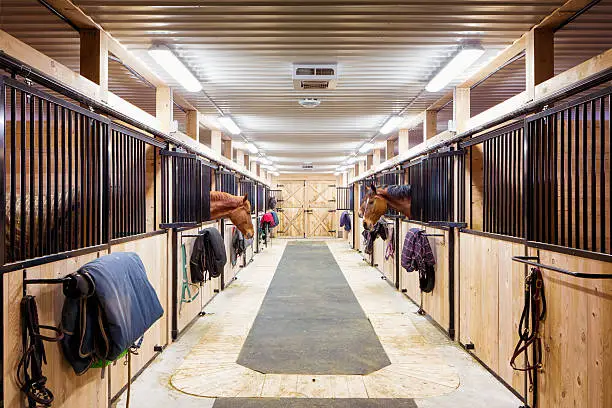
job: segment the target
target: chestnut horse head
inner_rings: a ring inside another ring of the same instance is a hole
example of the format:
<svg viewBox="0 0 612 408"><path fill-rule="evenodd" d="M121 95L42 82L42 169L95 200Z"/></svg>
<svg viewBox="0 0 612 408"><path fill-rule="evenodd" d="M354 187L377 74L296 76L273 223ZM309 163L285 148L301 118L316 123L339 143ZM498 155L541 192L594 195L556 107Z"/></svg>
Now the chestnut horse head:
<svg viewBox="0 0 612 408"><path fill-rule="evenodd" d="M395 185L383 187L378 187L371 185L369 190L364 197L360 207L360 211L363 215L364 220L363 223L364 229L370 230L387 211L390 207L400 212L405 216L410 218L411 208L411 185Z"/></svg>
<svg viewBox="0 0 612 408"><path fill-rule="evenodd" d="M250 239L254 237L254 229L251 217L251 205L248 199L248 194L241 196L235 196L228 193L214 191L210 193L211 219L218 219L228 217L231 221L245 237L246 239Z"/></svg>

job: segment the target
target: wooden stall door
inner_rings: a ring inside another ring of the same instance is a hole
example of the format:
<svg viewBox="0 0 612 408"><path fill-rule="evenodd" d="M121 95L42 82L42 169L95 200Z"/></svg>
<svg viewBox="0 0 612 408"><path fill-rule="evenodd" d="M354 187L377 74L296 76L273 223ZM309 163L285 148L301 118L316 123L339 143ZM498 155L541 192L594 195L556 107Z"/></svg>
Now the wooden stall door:
<svg viewBox="0 0 612 408"><path fill-rule="evenodd" d="M335 230L334 226L336 206L336 185L328 182L320 182L306 181L306 196L308 205L306 220L307 229L306 234L309 237L331 237L335 236Z"/></svg>
<svg viewBox="0 0 612 408"><path fill-rule="evenodd" d="M303 180L292 180L290 181L281 181L279 185L283 192L282 212L279 213L279 221L280 225L278 231L280 237L305 237L305 219L304 214L306 201L305 184Z"/></svg>

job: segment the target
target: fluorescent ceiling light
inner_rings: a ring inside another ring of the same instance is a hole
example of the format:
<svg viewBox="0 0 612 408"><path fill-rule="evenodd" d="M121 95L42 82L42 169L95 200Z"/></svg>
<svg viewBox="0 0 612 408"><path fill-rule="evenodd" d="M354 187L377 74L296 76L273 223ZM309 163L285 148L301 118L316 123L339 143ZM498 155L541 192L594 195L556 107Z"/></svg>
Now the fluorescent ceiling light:
<svg viewBox="0 0 612 408"><path fill-rule="evenodd" d="M201 91L202 87L199 81L168 47L163 45L155 45L148 49L149 54L157 63L161 67L188 91L191 92L196 92Z"/></svg>
<svg viewBox="0 0 612 408"><path fill-rule="evenodd" d="M277 176L279 176L280 173L276 171L272 173L272 175Z"/></svg>
<svg viewBox="0 0 612 408"><path fill-rule="evenodd" d="M265 157L260 157L260 162L264 164L268 165L272 164L272 161L269 159Z"/></svg>
<svg viewBox="0 0 612 408"><path fill-rule="evenodd" d="M359 149L359 153L366 153L373 149L374 148L374 144L370 142L366 142L368 143L364 143Z"/></svg>
<svg viewBox="0 0 612 408"><path fill-rule="evenodd" d="M229 132L233 135L238 135L242 132L241 131L240 129L232 119L231 117L227 116L222 116L218 118L219 123Z"/></svg>
<svg viewBox="0 0 612 408"><path fill-rule="evenodd" d="M380 130L380 134L386 135L394 131L397 127L403 121L402 117L397 115L393 115L387 120Z"/></svg>
<svg viewBox="0 0 612 408"><path fill-rule="evenodd" d="M354 157L350 157L347 162L349 164L353 164L357 162L357 158L353 156Z"/></svg>
<svg viewBox="0 0 612 408"><path fill-rule="evenodd" d="M252 143L249 142L245 144L246 149L251 153L254 154L258 153L259 149Z"/></svg>
<svg viewBox="0 0 612 408"><path fill-rule="evenodd" d="M481 57L485 50L479 45L469 45L461 48L457 54L448 62L446 66L439 71L430 81L425 88L428 92L437 92L441 90L457 76L461 74L477 60Z"/></svg>

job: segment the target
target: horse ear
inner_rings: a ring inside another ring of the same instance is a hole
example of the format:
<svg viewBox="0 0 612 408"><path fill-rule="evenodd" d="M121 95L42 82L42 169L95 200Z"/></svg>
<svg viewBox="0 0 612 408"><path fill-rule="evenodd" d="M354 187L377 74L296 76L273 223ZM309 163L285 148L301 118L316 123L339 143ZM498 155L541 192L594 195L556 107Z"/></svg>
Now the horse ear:
<svg viewBox="0 0 612 408"><path fill-rule="evenodd" d="M371 188L372 193L375 195L377 194L376 187L374 184L371 184L370 188Z"/></svg>
<svg viewBox="0 0 612 408"><path fill-rule="evenodd" d="M243 198L243 202L246 203L248 200L248 193L246 193Z"/></svg>

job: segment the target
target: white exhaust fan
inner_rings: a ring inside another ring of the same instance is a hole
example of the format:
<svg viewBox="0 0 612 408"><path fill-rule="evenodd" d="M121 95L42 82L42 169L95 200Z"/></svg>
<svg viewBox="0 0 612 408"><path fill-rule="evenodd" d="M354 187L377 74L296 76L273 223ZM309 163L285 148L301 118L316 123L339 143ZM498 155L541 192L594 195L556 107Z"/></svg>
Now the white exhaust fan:
<svg viewBox="0 0 612 408"><path fill-rule="evenodd" d="M302 169L305 170L312 170L313 168L313 166L312 162L305 162L304 164L303 162Z"/></svg>
<svg viewBox="0 0 612 408"><path fill-rule="evenodd" d="M293 68L292 77L295 90L328 90L335 89L337 84L337 64L294 64Z"/></svg>

